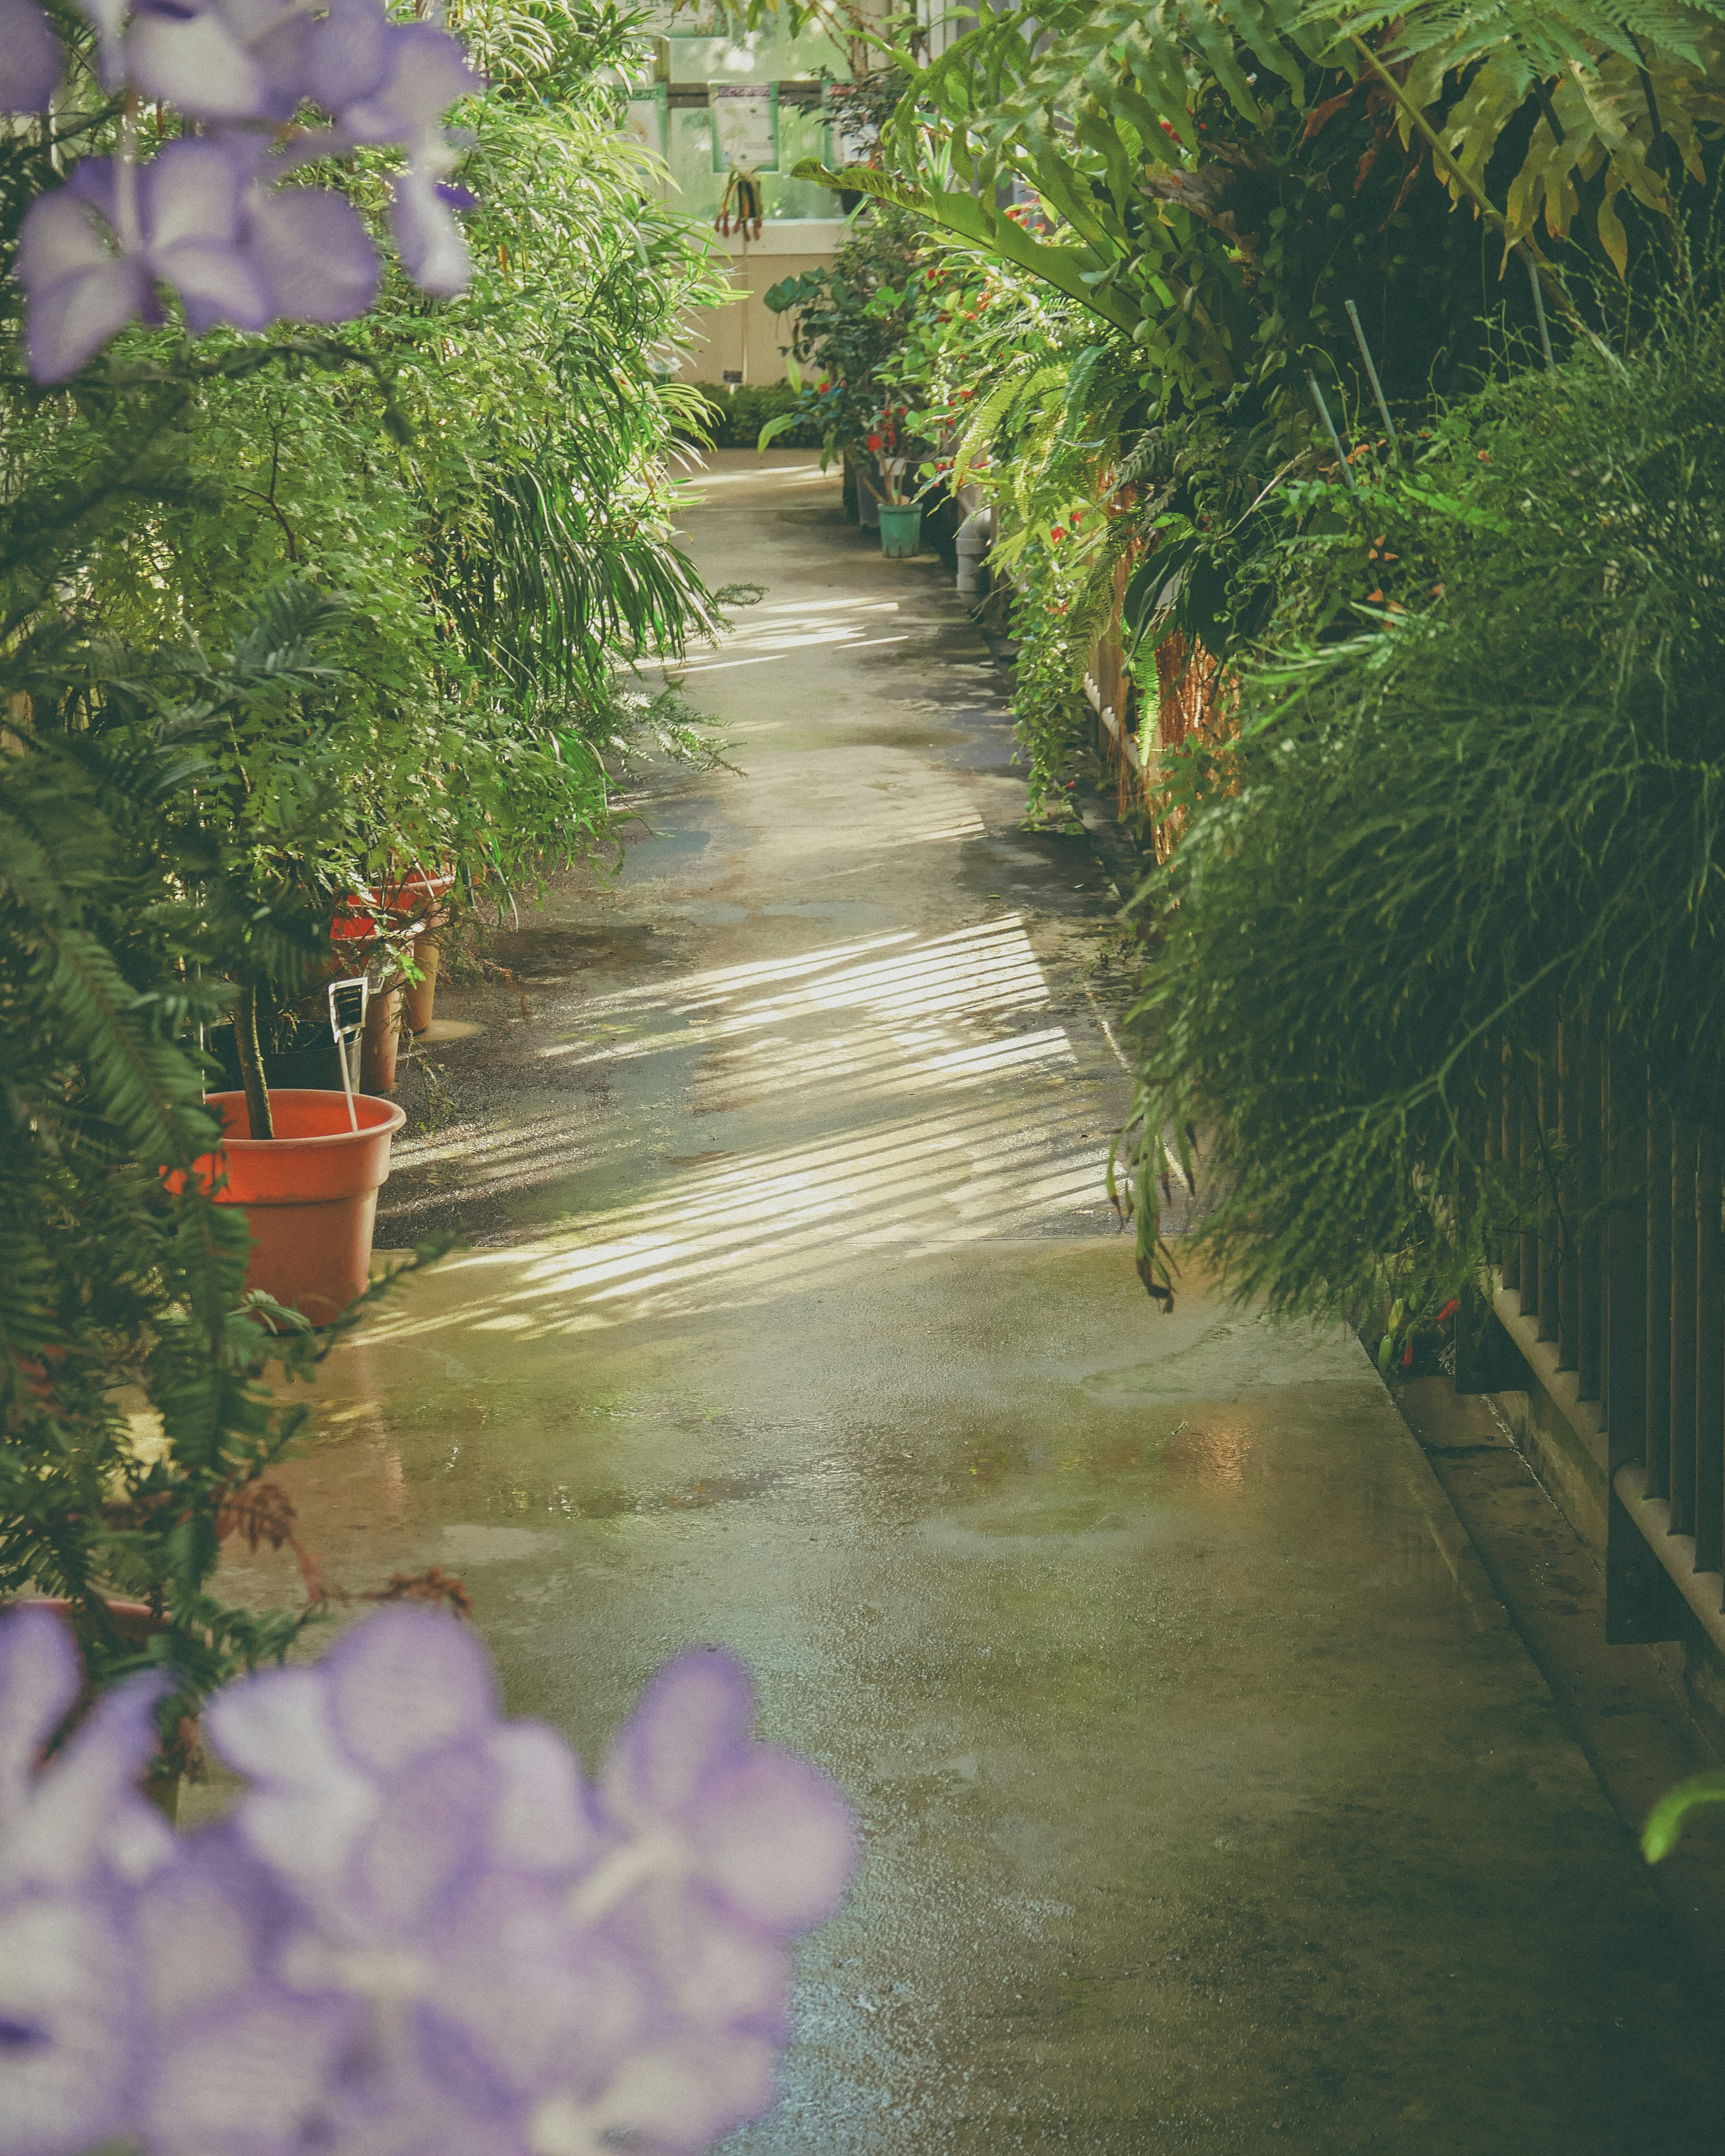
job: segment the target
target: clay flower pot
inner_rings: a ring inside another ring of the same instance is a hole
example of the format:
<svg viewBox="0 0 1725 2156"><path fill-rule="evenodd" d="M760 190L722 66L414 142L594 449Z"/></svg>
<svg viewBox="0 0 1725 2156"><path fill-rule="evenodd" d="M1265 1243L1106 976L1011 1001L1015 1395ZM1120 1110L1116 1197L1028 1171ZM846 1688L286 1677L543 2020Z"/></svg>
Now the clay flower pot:
<svg viewBox="0 0 1725 2156"><path fill-rule="evenodd" d="M360 1086L364 1092L375 1096L392 1093L396 1086L403 988L396 986L372 994L368 1001L361 1042Z"/></svg>
<svg viewBox="0 0 1725 2156"><path fill-rule="evenodd" d="M346 1098L339 1092L282 1089L270 1094L276 1137L269 1142L251 1140L244 1093L218 1093L207 1096L206 1105L221 1117L227 1135L220 1151L198 1162L194 1171L207 1182L225 1170L226 1187L216 1192L218 1202L244 1205L254 1245L246 1282L319 1324L337 1317L367 1282L378 1190L388 1176L393 1137L406 1121L403 1111L392 1102L362 1094L354 1096L359 1130L349 1129Z"/></svg>
<svg viewBox="0 0 1725 2156"><path fill-rule="evenodd" d="M413 947L413 962L423 975L419 981L405 987L403 993L408 1030L415 1034L423 1034L433 1020L440 949L435 935L429 932L416 937Z"/></svg>

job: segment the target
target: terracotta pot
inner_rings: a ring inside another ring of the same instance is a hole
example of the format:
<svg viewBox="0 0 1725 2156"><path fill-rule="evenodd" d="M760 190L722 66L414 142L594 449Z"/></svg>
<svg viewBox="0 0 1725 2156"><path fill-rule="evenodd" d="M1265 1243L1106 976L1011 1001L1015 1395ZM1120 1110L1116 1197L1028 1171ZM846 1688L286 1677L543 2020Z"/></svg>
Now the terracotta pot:
<svg viewBox="0 0 1725 2156"><path fill-rule="evenodd" d="M397 1065L400 1036L402 988L398 986L372 995L368 1001L362 1040L360 1085L363 1092L377 1096L393 1092L397 1081Z"/></svg>
<svg viewBox="0 0 1725 2156"><path fill-rule="evenodd" d="M439 903L454 886L454 874L433 876L418 870L398 882L372 887L366 893L352 892L340 904L330 931L333 942L374 941L390 927L398 927L417 915L426 916L429 927L439 926L444 912Z"/></svg>
<svg viewBox="0 0 1725 2156"><path fill-rule="evenodd" d="M421 1034L432 1022L440 954L437 937L428 932L415 938L413 951L413 961L424 977L418 983L408 985L403 991L407 1024L412 1034Z"/></svg>
<svg viewBox="0 0 1725 2156"><path fill-rule="evenodd" d="M453 888L455 880L453 873L433 876L418 869L399 883L373 888L370 896L382 909L400 916L434 911L438 901Z"/></svg>
<svg viewBox="0 0 1725 2156"><path fill-rule="evenodd" d="M206 1105L221 1117L227 1136L220 1151L196 1163L196 1173L209 1180L223 1167L228 1180L217 1201L245 1206L254 1245L246 1282L320 1324L331 1321L365 1286L368 1276L378 1189L388 1176L393 1137L406 1121L403 1111L392 1102L362 1094L354 1096L358 1132L349 1130L346 1098L339 1092L283 1089L270 1096L276 1137L272 1141L252 1141L243 1092L207 1096Z"/></svg>

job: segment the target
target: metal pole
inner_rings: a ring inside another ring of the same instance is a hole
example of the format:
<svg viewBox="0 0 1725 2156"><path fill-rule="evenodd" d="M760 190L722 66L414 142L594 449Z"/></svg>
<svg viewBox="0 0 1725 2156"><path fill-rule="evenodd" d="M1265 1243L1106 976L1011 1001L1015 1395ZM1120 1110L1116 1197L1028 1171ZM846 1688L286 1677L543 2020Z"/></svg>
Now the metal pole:
<svg viewBox="0 0 1725 2156"><path fill-rule="evenodd" d="M1351 470L1326 403L1313 375L1308 371L1306 377L1318 412L1341 467L1344 480L1350 493L1358 492Z"/></svg>
<svg viewBox="0 0 1725 2156"><path fill-rule="evenodd" d="M1522 257L1529 279L1545 366L1548 372L1553 367L1553 357L1538 274L1532 258L1524 252Z"/></svg>
<svg viewBox="0 0 1725 2156"><path fill-rule="evenodd" d="M1399 438L1367 341L1356 304L1351 298L1345 303L1371 387L1389 436L1392 454L1399 454Z"/></svg>

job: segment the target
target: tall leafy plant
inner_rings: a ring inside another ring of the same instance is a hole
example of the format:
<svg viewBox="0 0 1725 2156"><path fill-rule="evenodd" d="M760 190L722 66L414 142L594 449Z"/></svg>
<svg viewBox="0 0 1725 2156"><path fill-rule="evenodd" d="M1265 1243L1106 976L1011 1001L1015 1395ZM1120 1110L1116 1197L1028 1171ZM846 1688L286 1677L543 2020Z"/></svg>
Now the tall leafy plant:
<svg viewBox="0 0 1725 2156"><path fill-rule="evenodd" d="M1666 1106L1712 1122L1725 1094L1717 862L1725 838L1725 747L1713 686L1725 650L1717 569L1725 544L1725 321L1717 304L1677 308L1627 361L1584 346L1556 371L1527 370L1449 408L1417 458L1351 498L1332 488L1319 519L1290 538L1277 614L1239 673L1239 739L1209 751L1189 829L1145 896L1159 946L1147 981L1140 1188L1147 1260L1172 1132L1208 1132L1196 1168L1218 1203L1198 1235L1240 1286L1281 1307L1363 1312L1381 1294L1387 1263L1409 1301L1434 1308L1481 1270L1490 1238L1524 1219L1541 1193L1485 1158L1486 1106L1507 1050L1525 1058L1548 1050L1558 1014L1596 1029Z"/></svg>
<svg viewBox="0 0 1725 2156"><path fill-rule="evenodd" d="M634 663L711 624L712 603L675 548L660 453L680 393L660 379L679 308L711 275L690 229L649 198L636 154L614 143L606 93L578 64L638 34L555 4L492 10L486 33L514 56L480 105L466 172L490 198L449 191L452 150L435 129L449 97L477 87L443 32L388 23L370 0L314 18L289 10L287 44L248 77L247 25L213 8L208 41L240 38L224 81L261 116L216 132L203 77L159 79L155 18L78 18L39 81L19 72L25 44L0 54L0 100L52 108L0 138L7 267L22 229L29 369L0 370L0 1588L66 1597L91 1676L103 1685L146 1656L172 1666L169 1724L234 1666L283 1651L304 1613L258 1616L224 1604L214 1568L226 1537L298 1549L314 1601L326 1592L270 1470L305 1424L259 1382L267 1363L307 1376L329 1341L271 1334L244 1295L244 1214L214 1202L194 1168L218 1132L203 1105L198 1030L264 988L290 999L326 955L330 914L342 895L404 861L457 855L507 881L530 879L593 840L609 821L607 769L646 726L675 738L676 717L637 685ZM352 83L296 74L329 38L371 36L385 56L370 117L349 109ZM342 191L307 185L299 154L339 156ZM115 1598L141 1598L152 1612L147 1641L118 1625ZM542 102L545 87L572 68L585 94L569 110ZM300 97L321 102L331 131L283 130ZM430 75L410 97L389 55L414 54ZM175 254L171 197L203 251ZM0 315L16 331L20 285L0 275ZM369 227L388 218L399 255L381 263ZM478 248L476 275L454 218L463 199ZM322 238L323 283L307 285L305 249ZM80 151L116 157L65 184ZM455 1594L439 1577L393 1591Z"/></svg>

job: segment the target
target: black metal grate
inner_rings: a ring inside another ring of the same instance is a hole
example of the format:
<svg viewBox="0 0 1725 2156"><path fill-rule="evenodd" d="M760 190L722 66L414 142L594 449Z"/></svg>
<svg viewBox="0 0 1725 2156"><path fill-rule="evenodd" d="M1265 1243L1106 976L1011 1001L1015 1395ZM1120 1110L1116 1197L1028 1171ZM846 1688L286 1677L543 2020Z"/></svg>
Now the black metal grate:
<svg viewBox="0 0 1725 2156"><path fill-rule="evenodd" d="M1607 1634L1621 1640L1680 1637L1685 1602L1714 1630L1725 1610L1725 1229L1722 1227L1722 1149L1719 1137L1650 1100L1645 1069L1596 1029L1564 1021L1532 1055L1507 1046L1497 1063L1502 1081L1486 1105L1486 1163L1517 1164L1529 1216L1504 1237L1497 1260L1507 1301L1557 1352L1557 1371L1573 1373L1577 1401L1591 1404L1603 1430L1607 1494ZM1491 1380L1479 1362L1483 1322L1458 1331L1458 1384L1481 1390Z"/></svg>

